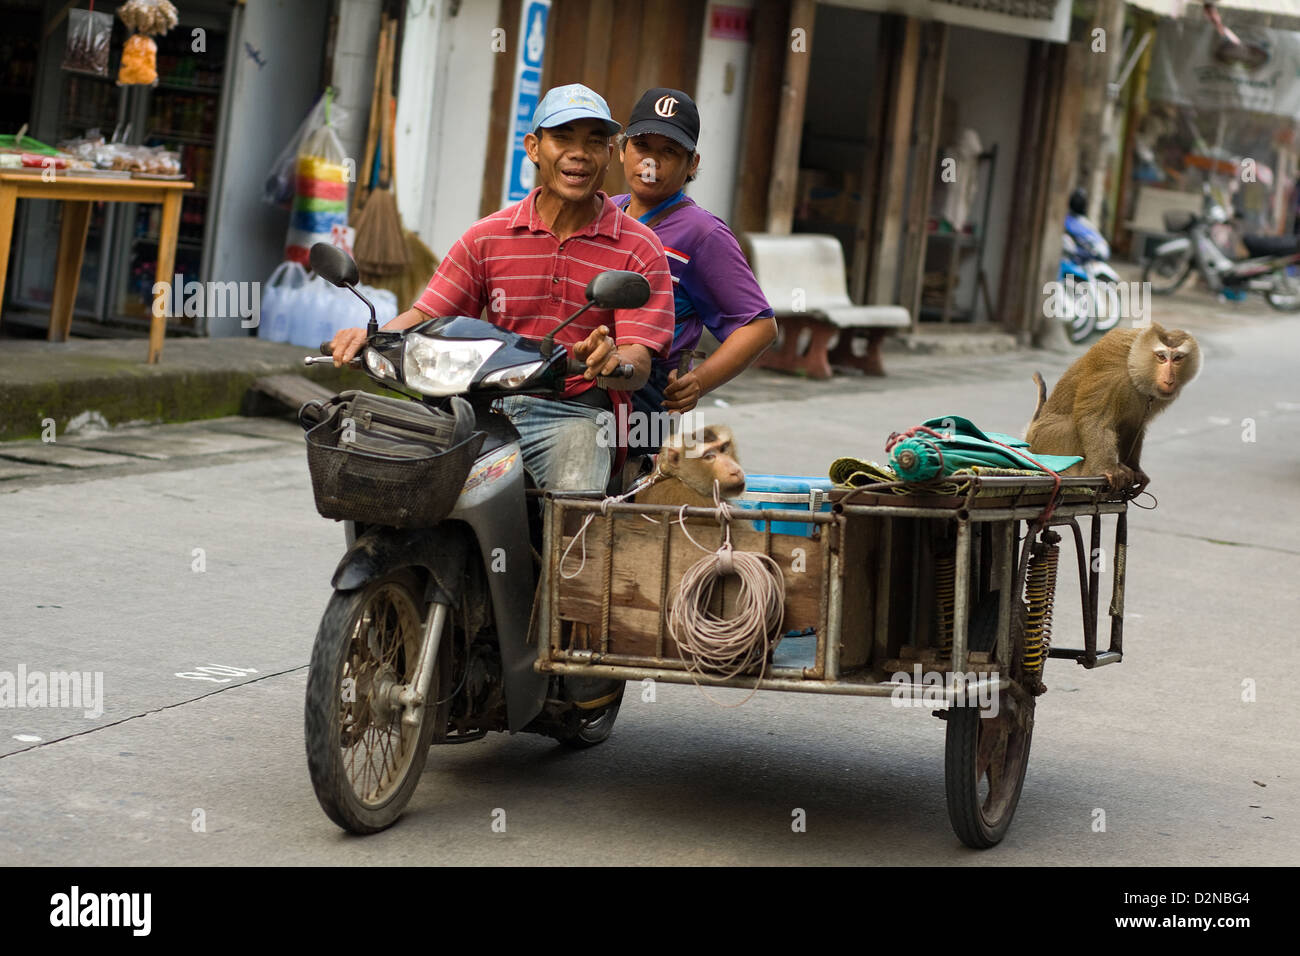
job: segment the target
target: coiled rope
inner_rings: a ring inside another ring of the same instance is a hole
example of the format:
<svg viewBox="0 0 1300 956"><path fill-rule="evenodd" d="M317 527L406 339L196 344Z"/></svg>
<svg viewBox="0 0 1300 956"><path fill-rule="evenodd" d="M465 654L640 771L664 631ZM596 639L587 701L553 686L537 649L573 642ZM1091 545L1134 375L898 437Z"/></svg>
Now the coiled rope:
<svg viewBox="0 0 1300 956"><path fill-rule="evenodd" d="M714 481L713 497L724 532L723 543L712 553L689 533L683 504L676 519L689 541L707 554L683 573L667 622L669 634L677 643L684 663L698 688L713 703L726 708L742 706L756 693L766 674L767 663L779 639L785 606L784 578L778 563L767 554L733 550L730 532L733 508L720 497L719 483ZM735 705L722 704L706 692L698 677L706 675L731 679L759 666L759 677L752 692ZM722 618L708 610L722 579L733 576L739 579L734 615ZM561 557L559 568L562 577L569 580L581 574L586 560L585 539L581 545L582 555L578 569L568 574L563 569L573 546L583 539L590 523L597 515L589 514ZM599 512L604 515L608 504L626 499L642 489L642 482L622 496L605 498Z"/></svg>

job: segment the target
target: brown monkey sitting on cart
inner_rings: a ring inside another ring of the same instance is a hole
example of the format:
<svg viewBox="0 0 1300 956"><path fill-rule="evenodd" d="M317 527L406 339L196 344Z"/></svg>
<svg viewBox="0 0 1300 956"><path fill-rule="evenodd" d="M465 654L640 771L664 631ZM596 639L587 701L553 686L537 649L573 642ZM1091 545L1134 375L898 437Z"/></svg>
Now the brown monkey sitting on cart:
<svg viewBox="0 0 1300 956"><path fill-rule="evenodd" d="M738 463L738 453L732 430L724 425L708 425L691 434L678 433L665 442L657 457L654 482L635 496L636 503L682 505L713 508L714 504L713 489L717 480L720 499L733 498L743 493L745 488L745 475Z"/></svg>
<svg viewBox="0 0 1300 956"><path fill-rule="evenodd" d="M1025 436L1033 453L1084 456L1084 461L1066 471L1079 475L1105 475L1113 490L1142 491L1150 480L1139 464L1146 427L1154 416L1166 409L1201 369L1201 355L1195 338L1183 330L1167 330L1154 323L1142 329L1113 329L1070 366L1048 398L1041 374L1033 375L1039 389L1038 404Z"/></svg>

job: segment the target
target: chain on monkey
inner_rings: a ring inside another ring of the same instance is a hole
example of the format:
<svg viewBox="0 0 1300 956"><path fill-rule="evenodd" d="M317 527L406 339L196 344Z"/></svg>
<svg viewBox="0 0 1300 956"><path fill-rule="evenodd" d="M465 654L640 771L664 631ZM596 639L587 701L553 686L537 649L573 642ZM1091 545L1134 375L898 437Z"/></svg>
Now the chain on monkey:
<svg viewBox="0 0 1300 956"><path fill-rule="evenodd" d="M1042 534L1039 542L1033 544L1026 576L1025 595L1027 610L1023 664L1031 692L1037 694L1045 690L1041 682L1042 671L1050 646L1052 619L1058 564L1060 535L1049 530Z"/></svg>

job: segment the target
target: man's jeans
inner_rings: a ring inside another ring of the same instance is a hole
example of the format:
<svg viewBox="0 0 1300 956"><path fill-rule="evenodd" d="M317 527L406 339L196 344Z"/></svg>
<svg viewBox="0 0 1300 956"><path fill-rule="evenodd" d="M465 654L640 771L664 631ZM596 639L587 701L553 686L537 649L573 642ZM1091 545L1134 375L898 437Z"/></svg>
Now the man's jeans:
<svg viewBox="0 0 1300 956"><path fill-rule="evenodd" d="M601 441L609 434L602 435L601 420L607 420L609 411L576 403L526 396L508 396L500 400L501 409L511 420L520 434L525 469L539 488L573 491L605 491L611 474L614 449Z"/></svg>

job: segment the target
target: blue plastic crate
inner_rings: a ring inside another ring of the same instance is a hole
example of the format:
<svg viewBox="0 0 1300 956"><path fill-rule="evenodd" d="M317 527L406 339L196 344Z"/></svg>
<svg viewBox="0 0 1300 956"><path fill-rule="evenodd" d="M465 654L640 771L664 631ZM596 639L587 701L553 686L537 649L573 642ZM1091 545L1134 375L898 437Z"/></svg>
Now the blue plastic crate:
<svg viewBox="0 0 1300 956"><path fill-rule="evenodd" d="M829 478L799 476L746 474L746 493L729 503L746 509L769 510L812 510L816 501L818 511L827 512L831 510L828 494L835 486ZM815 527L812 523L778 521L772 523L772 533L810 537ZM765 522L753 522L755 530L764 531Z"/></svg>

